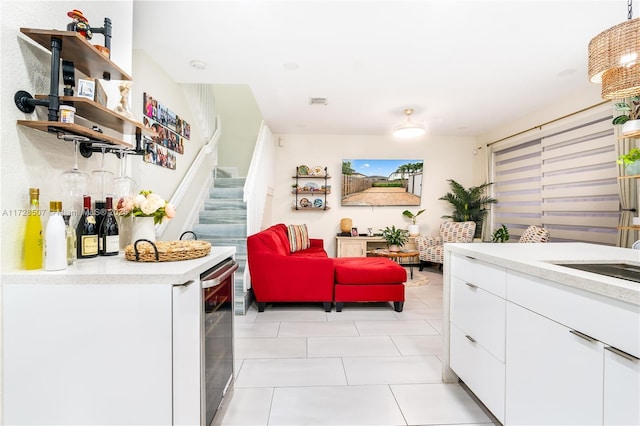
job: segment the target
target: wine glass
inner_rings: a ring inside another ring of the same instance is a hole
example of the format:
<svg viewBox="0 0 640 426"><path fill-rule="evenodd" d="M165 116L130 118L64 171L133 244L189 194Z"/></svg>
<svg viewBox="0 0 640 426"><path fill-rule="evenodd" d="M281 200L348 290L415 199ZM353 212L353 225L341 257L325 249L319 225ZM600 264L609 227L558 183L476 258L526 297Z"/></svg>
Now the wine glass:
<svg viewBox="0 0 640 426"><path fill-rule="evenodd" d="M119 177L113 180L114 211L120 198L128 196L135 193L137 184L134 179L126 176L126 150L120 150L120 168ZM116 213L116 221L118 225L120 234L120 248L124 249L131 239L131 228L132 224L130 218L126 218Z"/></svg>
<svg viewBox="0 0 640 426"><path fill-rule="evenodd" d="M78 219L83 208L83 196L88 195L91 187L91 177L86 173L78 169L78 161L79 143L82 141L87 141L90 139L80 136L73 136L74 148L74 163L72 169L64 172L60 175L59 181L64 210L69 212L71 216L70 224L74 227Z"/></svg>
<svg viewBox="0 0 640 426"><path fill-rule="evenodd" d="M106 147L102 146L101 151L102 155L101 162L101 166L99 170L94 170L92 173L92 180L93 184L92 197L95 202L105 202L107 196L112 196L114 191L114 174L104 168Z"/></svg>
<svg viewBox="0 0 640 426"><path fill-rule="evenodd" d="M135 180L130 177L126 176L126 157L127 153L125 149L120 152L120 169L119 176L113 180L113 186L114 202L125 196L135 193L137 184L136 184Z"/></svg>

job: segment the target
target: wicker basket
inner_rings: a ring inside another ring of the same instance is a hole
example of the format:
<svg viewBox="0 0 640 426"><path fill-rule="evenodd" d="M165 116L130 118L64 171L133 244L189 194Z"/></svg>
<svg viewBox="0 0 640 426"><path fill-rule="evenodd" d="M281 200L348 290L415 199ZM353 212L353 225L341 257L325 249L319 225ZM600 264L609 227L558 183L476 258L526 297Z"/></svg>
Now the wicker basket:
<svg viewBox="0 0 640 426"><path fill-rule="evenodd" d="M209 254L212 245L206 241L194 240L162 241L153 243L147 240L139 240L132 244L125 246L125 256L127 260L142 262L156 262L177 261L193 259L203 257Z"/></svg>

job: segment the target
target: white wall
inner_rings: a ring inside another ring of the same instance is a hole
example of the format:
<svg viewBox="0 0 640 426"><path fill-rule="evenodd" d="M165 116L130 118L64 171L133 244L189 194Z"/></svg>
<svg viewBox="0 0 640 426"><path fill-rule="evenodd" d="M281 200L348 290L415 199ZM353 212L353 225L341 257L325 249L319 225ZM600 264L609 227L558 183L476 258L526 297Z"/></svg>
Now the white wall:
<svg viewBox="0 0 640 426"><path fill-rule="evenodd" d="M601 84L591 84L588 91L583 91L568 97L559 99L552 104L532 113L528 114L520 119L503 126L493 129L489 132L478 136L479 145L484 145L529 129L577 112L603 102L603 100L600 95L601 91Z"/></svg>
<svg viewBox="0 0 640 426"><path fill-rule="evenodd" d="M73 143L56 140L55 135L34 130L15 124L20 119L46 119L46 109L39 106L33 114L22 113L14 106L13 97L16 91L25 90L32 94L48 94L50 77L50 55L20 33L19 28L52 28L64 30L70 21L67 12L80 7L91 26L102 27L104 17L110 17L113 23L112 58L125 72L131 73L132 1L98 1L86 3L49 1L3 1L1 7L2 30L1 47L2 74L0 78L2 103L0 148L1 206L3 212L0 238L3 273L21 267L22 237L26 218L12 213L28 207L28 187L39 187L41 206L48 209L49 201L60 199L58 176L73 165ZM80 157L79 168L88 172L100 168L100 155L95 155L89 160ZM105 168L115 173L119 170L116 156L108 155L106 161ZM92 44L104 44L103 35L95 34ZM116 96L109 92L110 103Z"/></svg>
<svg viewBox="0 0 640 426"><path fill-rule="evenodd" d="M50 70L50 54L22 35L19 31L21 27L65 30L70 20L67 16L68 11L79 8L92 26L102 26L104 17L110 17L113 23L111 59L134 78L130 98L131 109L136 119L142 121L143 92L150 93L191 124L191 141L185 141L185 155L177 154L177 170L171 170L144 163L140 156L130 156L128 170L140 188L150 189L169 199L204 142L199 125L181 86L172 81L145 55L139 52L132 53L133 6L131 1L99 1L86 3L50 1L2 1L1 77L2 103L0 150L1 202L0 206L3 212L0 235L2 272L21 268L22 240L26 218L10 213L28 207L28 187L39 187L41 206L48 210L49 201L60 199L59 175L73 165L73 143L58 141L54 135L16 125L17 120L46 119L46 109L39 107L31 115L20 112L13 103L14 92L23 89L31 93L45 94L49 92ZM100 155L94 154L89 160L79 156L79 168L89 173L100 168ZM104 82L108 93L110 109L119 103L118 81ZM115 155L107 154L104 168L118 175L120 162ZM178 237L179 227L171 225L162 239L174 239ZM92 43L103 44L103 35L95 34ZM176 222L180 221L180 209ZM46 225L46 216L42 219Z"/></svg>
<svg viewBox="0 0 640 426"><path fill-rule="evenodd" d="M477 171L473 168L475 139L460 137L428 137L411 140L397 140L390 136L314 135L275 135L275 144L282 136L285 146L276 146L276 171L275 190L272 206L272 223L298 224L307 223L311 237L324 239L326 249L330 256L335 256L335 237L342 217L352 218L353 226L364 232L370 227L375 230L392 225L405 228L412 222L401 214L406 208L414 212L420 209L428 209L418 219L422 235L435 235L442 220L440 216L451 213L447 203L437 199L449 191L447 179L453 179L468 187L475 184L474 177ZM421 206L357 207L340 207L340 180L342 159L359 158L384 159L424 159L424 173ZM331 176L332 193L326 197L332 209L325 211L298 211L290 209L296 196L291 193L296 166L304 164L310 166L326 166Z"/></svg>
<svg viewBox="0 0 640 426"><path fill-rule="evenodd" d="M138 120L142 120L143 98L145 92L150 95L189 123L191 127L191 136L189 140L184 139L184 154L176 154L176 169L173 170L144 162L139 155L132 160L132 176L138 184L139 189L150 189L169 201L201 148L206 142L200 124L197 120L197 115L192 109L193 103L188 99L182 86L174 82L146 53L136 50L133 55L133 70L134 84L132 88L132 109ZM186 210L196 203L197 188L185 195L181 206L177 206L176 218L170 221L166 231L162 236L162 240L178 240L183 224L183 219L188 216Z"/></svg>
<svg viewBox="0 0 640 426"><path fill-rule="evenodd" d="M262 116L250 87L246 85L213 85L217 112L224 124L218 150L218 166L237 168L237 176L246 177L262 120Z"/></svg>

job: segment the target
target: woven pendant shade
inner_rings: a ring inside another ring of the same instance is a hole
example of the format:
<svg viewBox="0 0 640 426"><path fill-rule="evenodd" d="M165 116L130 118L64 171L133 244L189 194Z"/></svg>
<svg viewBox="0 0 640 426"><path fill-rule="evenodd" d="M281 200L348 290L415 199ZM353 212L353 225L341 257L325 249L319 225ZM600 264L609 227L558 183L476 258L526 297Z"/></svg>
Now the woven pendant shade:
<svg viewBox="0 0 640 426"><path fill-rule="evenodd" d="M603 99L608 99L613 100L640 95L640 63L637 63L629 67L619 67L608 70L602 76L602 90L601 95Z"/></svg>
<svg viewBox="0 0 640 426"><path fill-rule="evenodd" d="M588 75L591 82L598 83L602 81L604 73L610 69L628 65L640 59L640 18L630 19L622 23L603 31L591 40L588 50L589 54L588 59ZM629 59L629 55L636 54L635 59Z"/></svg>

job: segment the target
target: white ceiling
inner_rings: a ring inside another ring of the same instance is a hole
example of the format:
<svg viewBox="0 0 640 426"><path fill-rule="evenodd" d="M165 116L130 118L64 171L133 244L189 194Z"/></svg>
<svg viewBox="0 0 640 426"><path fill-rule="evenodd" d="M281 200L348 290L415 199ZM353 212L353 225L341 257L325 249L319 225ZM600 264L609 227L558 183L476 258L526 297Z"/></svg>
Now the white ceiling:
<svg viewBox="0 0 640 426"><path fill-rule="evenodd" d="M600 32L627 19L627 0L573 1L471 1L434 0L427 1L146 1L134 0L134 48L146 51L177 83L244 84L250 85L266 123L274 133L305 134L387 134L404 120L403 108L415 108L414 120L424 123L433 135L477 135L579 92L591 89L587 76L587 47L590 39ZM310 97L328 97L327 106L309 106ZM208 64L205 70L196 70L189 64L194 59Z"/></svg>

